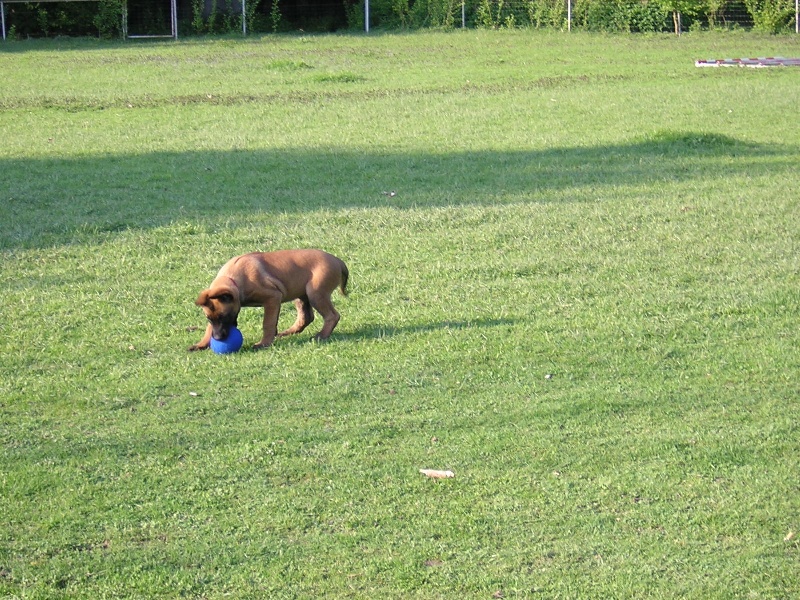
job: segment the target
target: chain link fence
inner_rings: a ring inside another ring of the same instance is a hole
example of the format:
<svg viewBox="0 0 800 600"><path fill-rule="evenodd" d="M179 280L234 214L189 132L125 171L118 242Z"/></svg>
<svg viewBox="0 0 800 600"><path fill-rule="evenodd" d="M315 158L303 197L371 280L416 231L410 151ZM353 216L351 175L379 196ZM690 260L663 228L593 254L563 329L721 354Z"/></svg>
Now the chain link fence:
<svg viewBox="0 0 800 600"><path fill-rule="evenodd" d="M798 0L467 0L457 5L450 0L370 0L370 21L372 26L391 28L437 27L510 28L541 28L611 32L648 33L722 29L744 29L770 33L798 32Z"/></svg>
<svg viewBox="0 0 800 600"><path fill-rule="evenodd" d="M478 28L495 29L525 28L627 33L653 33L727 29L741 29L769 33L799 32L798 0L245 0L246 11L242 9L242 0L176 0L176 36L246 32L260 34L303 30L307 32L385 30ZM171 31L170 0L108 0L29 2L18 0L0 0L4 25L11 38L70 36L124 37L129 30L152 35Z"/></svg>

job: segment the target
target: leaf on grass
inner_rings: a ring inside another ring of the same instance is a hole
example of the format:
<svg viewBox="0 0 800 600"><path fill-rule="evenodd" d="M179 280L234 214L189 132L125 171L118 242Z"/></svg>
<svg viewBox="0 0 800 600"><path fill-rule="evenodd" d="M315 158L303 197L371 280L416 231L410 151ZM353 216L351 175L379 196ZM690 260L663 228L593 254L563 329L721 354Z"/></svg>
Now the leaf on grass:
<svg viewBox="0 0 800 600"><path fill-rule="evenodd" d="M444 478L452 478L456 475L450 470L445 471L441 470L425 469L420 469L420 473L430 478L435 478L439 479Z"/></svg>
<svg viewBox="0 0 800 600"><path fill-rule="evenodd" d="M424 562L425 567L438 567L443 565L443 561L436 559L429 559Z"/></svg>

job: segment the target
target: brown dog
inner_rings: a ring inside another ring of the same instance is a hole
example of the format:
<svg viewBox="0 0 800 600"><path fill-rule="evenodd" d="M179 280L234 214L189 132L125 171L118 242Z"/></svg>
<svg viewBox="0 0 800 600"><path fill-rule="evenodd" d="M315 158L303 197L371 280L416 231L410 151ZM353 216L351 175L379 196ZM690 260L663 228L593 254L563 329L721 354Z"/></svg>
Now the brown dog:
<svg viewBox="0 0 800 600"><path fill-rule="evenodd" d="M201 292L195 303L203 309L208 321L204 337L196 344L190 347L190 351L207 349L212 338L221 340L226 338L231 327L237 326L238 314L243 306L264 306L263 337L253 348L262 348L271 345L276 335L285 336L300 333L314 320L314 309L322 315L325 324L316 339L327 339L341 318L331 302L331 294L338 287L345 296L349 272L344 262L331 254L316 249L302 249L246 254L232 258L220 270L209 288ZM277 328L280 304L294 299L298 317L291 327L279 334Z"/></svg>

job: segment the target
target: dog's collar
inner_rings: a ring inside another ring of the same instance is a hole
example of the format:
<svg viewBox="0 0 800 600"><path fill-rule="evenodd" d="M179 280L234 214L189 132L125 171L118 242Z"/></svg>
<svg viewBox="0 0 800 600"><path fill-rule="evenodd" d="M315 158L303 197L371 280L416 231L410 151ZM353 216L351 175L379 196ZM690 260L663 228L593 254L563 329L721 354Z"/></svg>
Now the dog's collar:
<svg viewBox="0 0 800 600"><path fill-rule="evenodd" d="M239 287L235 280L232 278L228 276L225 277L233 284L237 291L239 291Z"/></svg>

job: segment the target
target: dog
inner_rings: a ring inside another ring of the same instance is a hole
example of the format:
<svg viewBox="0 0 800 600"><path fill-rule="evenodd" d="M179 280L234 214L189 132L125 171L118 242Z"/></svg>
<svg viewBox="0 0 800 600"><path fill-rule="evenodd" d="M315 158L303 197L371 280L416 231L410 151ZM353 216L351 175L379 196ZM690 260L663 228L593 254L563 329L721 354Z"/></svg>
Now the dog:
<svg viewBox="0 0 800 600"><path fill-rule="evenodd" d="M341 259L318 249L299 249L249 253L232 258L220 270L208 289L202 291L195 302L204 312L208 321L204 336L199 342L189 347L190 352L209 348L211 339L222 340L227 337L231 328L236 326L241 307L264 306L262 339L253 346L257 349L270 346L276 337L301 333L314 319L314 309L324 318L324 325L315 338L321 341L328 338L341 318L333 305L331 296L337 286L343 295L347 296L348 268ZM297 318L292 326L278 334L277 327L281 303L293 300L297 311Z"/></svg>

